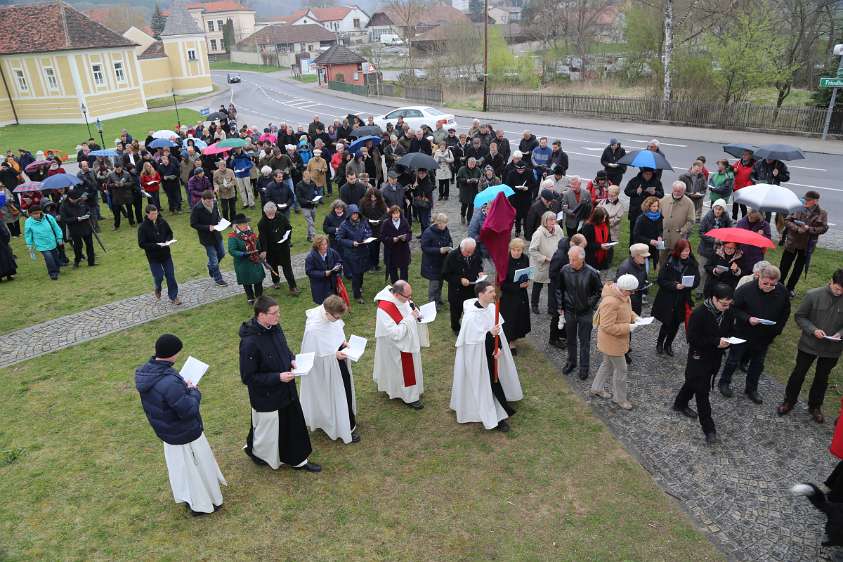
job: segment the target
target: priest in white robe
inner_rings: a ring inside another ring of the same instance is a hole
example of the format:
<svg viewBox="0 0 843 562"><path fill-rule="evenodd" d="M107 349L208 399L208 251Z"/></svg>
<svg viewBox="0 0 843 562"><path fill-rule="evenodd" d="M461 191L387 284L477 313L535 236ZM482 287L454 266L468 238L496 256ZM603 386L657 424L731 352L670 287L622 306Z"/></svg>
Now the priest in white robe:
<svg viewBox="0 0 843 562"><path fill-rule="evenodd" d="M465 300L460 331L457 339L452 390L450 406L456 413L458 423L481 422L487 430L495 429L504 432L510 430L506 419L516 413L510 403L522 399L523 395L517 371L502 326L504 320L501 316L495 321L495 306L496 294L494 285L486 281L481 281L474 286L477 298Z"/></svg>
<svg viewBox="0 0 843 562"><path fill-rule="evenodd" d="M418 309L412 302L412 287L405 281L399 280L395 284L380 291L374 299L377 305L376 328L376 348L374 362L373 378L381 392L386 392L391 399L400 398L405 404L414 409L419 410L423 408L421 397L423 390L423 380L420 350L421 346L419 321L421 317Z"/></svg>
<svg viewBox="0 0 843 562"><path fill-rule="evenodd" d="M346 444L361 441L356 426L356 402L350 360L343 351L348 345L344 332L344 323L342 317L348 309L344 301L336 295L329 295L320 306L306 311L306 323L301 348L302 353L315 353L314 364L310 373L301 377L300 398L305 420L310 432L321 428L331 440L341 439Z"/></svg>

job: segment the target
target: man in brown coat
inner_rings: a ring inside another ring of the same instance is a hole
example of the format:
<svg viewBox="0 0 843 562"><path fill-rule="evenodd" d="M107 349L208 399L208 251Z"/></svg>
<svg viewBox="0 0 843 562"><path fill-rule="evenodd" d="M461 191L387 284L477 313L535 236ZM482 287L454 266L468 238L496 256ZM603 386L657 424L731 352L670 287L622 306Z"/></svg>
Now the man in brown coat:
<svg viewBox="0 0 843 562"><path fill-rule="evenodd" d="M693 202L685 195L686 187L685 183L681 181L674 181L672 185L672 192L664 196L660 201L660 205L663 218L663 232L665 248L660 251L659 264L667 263L668 254L673 251L675 244L681 239L688 239L692 228L695 222L695 210Z"/></svg>
<svg viewBox="0 0 843 562"><path fill-rule="evenodd" d="M790 214L784 220L787 236L780 264L781 274L781 282L785 284L793 299L795 288L802 273L808 255L812 252L818 237L828 231L827 211L821 209L818 203L820 196L817 191L807 191L804 197L804 206ZM793 272L789 271L793 265Z"/></svg>

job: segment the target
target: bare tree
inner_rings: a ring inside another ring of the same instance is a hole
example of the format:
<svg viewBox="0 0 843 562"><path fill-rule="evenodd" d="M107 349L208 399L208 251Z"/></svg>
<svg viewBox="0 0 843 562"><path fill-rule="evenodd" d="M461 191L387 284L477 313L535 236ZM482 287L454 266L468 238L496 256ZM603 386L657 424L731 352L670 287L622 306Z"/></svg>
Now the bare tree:
<svg viewBox="0 0 843 562"><path fill-rule="evenodd" d="M424 11L430 3L426 0L389 0L386 4L386 10L394 26L397 27L401 36L408 48L408 55L405 59L405 69L414 70L414 54L412 42L418 34L418 27L423 18Z"/></svg>

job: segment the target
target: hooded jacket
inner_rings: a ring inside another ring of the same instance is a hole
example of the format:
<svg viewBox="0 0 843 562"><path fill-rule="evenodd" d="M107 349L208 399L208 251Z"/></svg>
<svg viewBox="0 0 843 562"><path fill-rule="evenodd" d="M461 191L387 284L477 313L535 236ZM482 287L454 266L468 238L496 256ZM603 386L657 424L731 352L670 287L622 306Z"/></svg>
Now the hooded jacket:
<svg viewBox="0 0 843 562"><path fill-rule="evenodd" d="M242 323L239 330L240 342L239 351L240 373L243 384L247 385L251 407L258 412L270 412L280 410L297 401L298 397L295 381L285 383L280 380L280 373L290 371L294 356L289 348L283 331L278 324L266 329L253 318Z"/></svg>
<svg viewBox="0 0 843 562"><path fill-rule="evenodd" d="M135 375L136 388L140 394L142 406L149 422L158 437L167 444L180 445L189 443L200 437L203 431L203 425L199 409L202 393L196 388L189 388L184 380L173 367L173 363L159 360L153 357L148 362L136 370Z"/></svg>

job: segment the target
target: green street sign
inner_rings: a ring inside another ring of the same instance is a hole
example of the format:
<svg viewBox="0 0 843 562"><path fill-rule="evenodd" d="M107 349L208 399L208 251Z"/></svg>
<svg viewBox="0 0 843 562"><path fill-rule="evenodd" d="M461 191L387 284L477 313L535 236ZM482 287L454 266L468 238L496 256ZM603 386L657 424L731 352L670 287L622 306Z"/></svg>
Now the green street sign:
<svg viewBox="0 0 843 562"><path fill-rule="evenodd" d="M820 79L819 88L843 88L843 78L838 78L824 77Z"/></svg>

